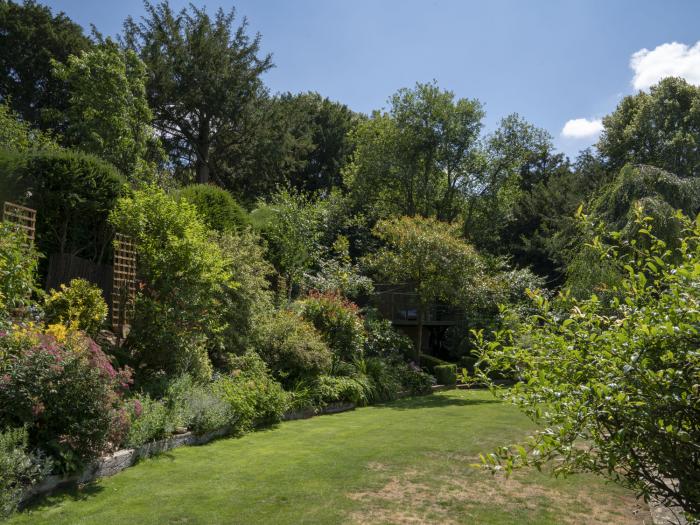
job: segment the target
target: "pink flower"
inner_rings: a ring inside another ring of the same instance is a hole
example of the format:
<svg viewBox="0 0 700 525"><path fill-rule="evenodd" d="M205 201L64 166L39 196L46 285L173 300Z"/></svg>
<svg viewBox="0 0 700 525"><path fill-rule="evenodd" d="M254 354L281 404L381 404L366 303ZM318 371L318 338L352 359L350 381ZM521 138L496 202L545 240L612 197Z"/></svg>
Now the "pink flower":
<svg viewBox="0 0 700 525"><path fill-rule="evenodd" d="M137 399L135 400L134 401L134 413L137 418L141 416L143 411L143 408L141 402Z"/></svg>

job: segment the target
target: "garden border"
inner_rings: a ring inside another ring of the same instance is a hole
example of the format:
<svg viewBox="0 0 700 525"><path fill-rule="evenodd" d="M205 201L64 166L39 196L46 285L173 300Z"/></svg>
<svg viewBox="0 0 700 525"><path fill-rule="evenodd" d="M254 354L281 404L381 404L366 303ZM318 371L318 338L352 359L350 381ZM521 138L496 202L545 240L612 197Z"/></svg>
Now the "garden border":
<svg viewBox="0 0 700 525"><path fill-rule="evenodd" d="M211 432L199 435L189 432L174 435L164 439L148 443L136 448L121 449L109 455L101 457L85 468L82 472L70 475L52 475L26 490L21 499L21 506L24 506L32 500L40 496L49 494L58 489L77 484L85 484L101 478L112 476L134 465L138 460L143 459L183 446L202 445L220 437L230 435L234 427L226 426ZM282 421L287 421L299 419L306 419L316 416L339 413L355 409L356 405L352 403L332 403L323 408L289 411L282 416Z"/></svg>

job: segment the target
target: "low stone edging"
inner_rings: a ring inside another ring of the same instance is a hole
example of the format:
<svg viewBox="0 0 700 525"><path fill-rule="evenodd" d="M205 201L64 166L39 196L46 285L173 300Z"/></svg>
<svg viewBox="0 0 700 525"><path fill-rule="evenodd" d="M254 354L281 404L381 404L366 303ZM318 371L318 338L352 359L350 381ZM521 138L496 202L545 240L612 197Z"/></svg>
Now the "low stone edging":
<svg viewBox="0 0 700 525"><path fill-rule="evenodd" d="M38 496L48 494L59 488L71 485L88 483L97 479L112 476L134 465L138 460L150 457L185 445L203 445L217 438L225 436L231 433L232 427L223 428L201 435L190 432L174 435L164 439L148 443L136 448L119 450L111 454L100 458L82 472L68 476L54 475L48 476L38 484L28 489L22 497L22 504ZM354 403L333 403L319 410L311 409L287 412L281 419L285 421L310 418L318 415L331 414L352 410L356 407Z"/></svg>

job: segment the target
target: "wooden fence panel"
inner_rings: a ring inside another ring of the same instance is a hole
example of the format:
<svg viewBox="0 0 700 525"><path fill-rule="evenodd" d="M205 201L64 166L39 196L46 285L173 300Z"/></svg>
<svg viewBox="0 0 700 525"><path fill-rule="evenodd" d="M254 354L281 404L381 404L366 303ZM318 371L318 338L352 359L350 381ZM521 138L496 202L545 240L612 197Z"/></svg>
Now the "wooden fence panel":
<svg viewBox="0 0 700 525"><path fill-rule="evenodd" d="M3 206L3 221L9 222L15 225L26 234L29 241L31 243L35 240L36 222L36 210L6 201Z"/></svg>
<svg viewBox="0 0 700 525"><path fill-rule="evenodd" d="M124 326L128 326L132 316L136 290L136 248L132 239L125 235L117 233L115 237L112 294L112 324L115 332L120 333Z"/></svg>

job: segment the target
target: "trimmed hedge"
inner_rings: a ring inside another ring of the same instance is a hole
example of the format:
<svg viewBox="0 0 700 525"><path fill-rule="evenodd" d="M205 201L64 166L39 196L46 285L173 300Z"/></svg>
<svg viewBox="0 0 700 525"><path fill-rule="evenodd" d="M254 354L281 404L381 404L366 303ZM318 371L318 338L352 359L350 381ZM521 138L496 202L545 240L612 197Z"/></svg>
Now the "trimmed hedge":
<svg viewBox="0 0 700 525"><path fill-rule="evenodd" d="M442 385L453 386L456 384L457 376L457 368L455 364L447 364L443 365L439 365L434 367L434 374L437 380L437 383Z"/></svg>
<svg viewBox="0 0 700 525"><path fill-rule="evenodd" d="M429 355L421 354L420 359L420 363L422 367L426 369L432 373L434 373L434 369L438 366L449 365L450 363L439 358Z"/></svg>
<svg viewBox="0 0 700 525"><path fill-rule="evenodd" d="M185 199L196 207L197 211L208 227L220 232L238 230L249 224L249 219L246 211L233 197L227 190L211 184L195 184L186 187L179 191L178 196Z"/></svg>

